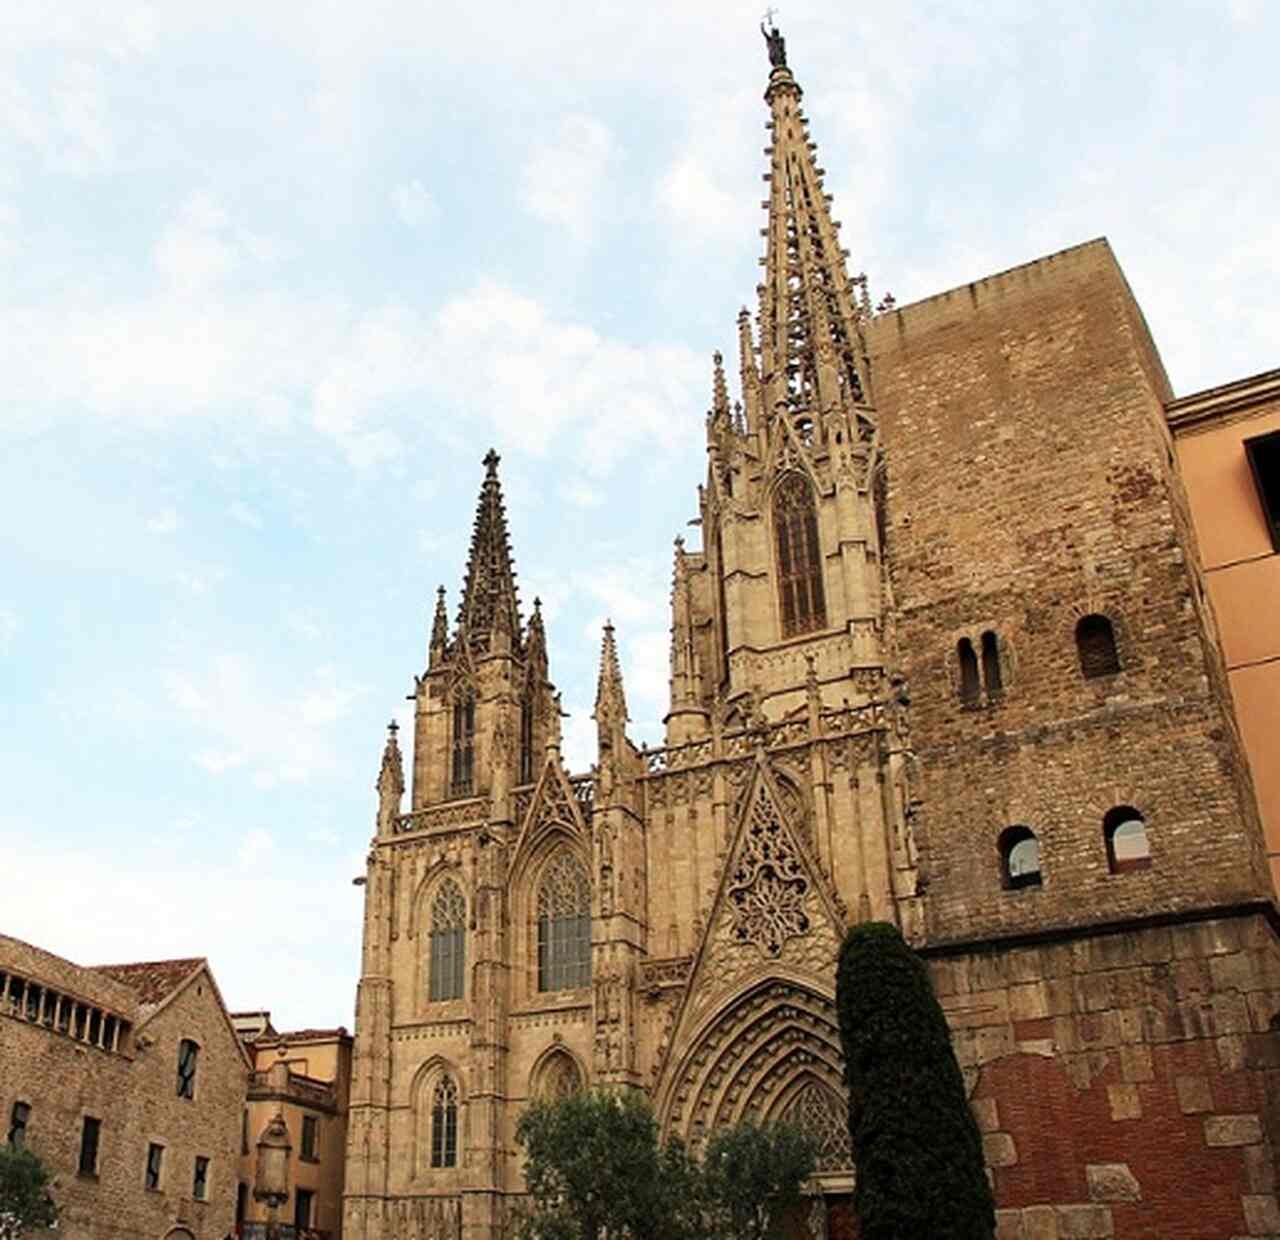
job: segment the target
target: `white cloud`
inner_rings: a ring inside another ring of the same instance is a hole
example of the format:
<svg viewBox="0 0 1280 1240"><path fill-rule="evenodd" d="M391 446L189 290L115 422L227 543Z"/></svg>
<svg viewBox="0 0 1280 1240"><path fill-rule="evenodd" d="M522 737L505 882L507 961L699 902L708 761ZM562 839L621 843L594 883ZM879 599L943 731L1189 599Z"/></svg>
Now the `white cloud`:
<svg viewBox="0 0 1280 1240"><path fill-rule="evenodd" d="M237 500L231 503L228 508L228 515L237 523L253 529L261 529L263 522L258 513L243 501Z"/></svg>
<svg viewBox="0 0 1280 1240"><path fill-rule="evenodd" d="M558 491L559 495L565 500L576 507L589 508L599 507L604 501L604 495L597 489L580 482L568 482L561 485Z"/></svg>
<svg viewBox="0 0 1280 1240"><path fill-rule="evenodd" d="M410 227L419 227L432 220L438 215L438 205L433 197L420 180L415 179L397 186L392 190L391 199L394 209L403 223Z"/></svg>
<svg viewBox="0 0 1280 1240"><path fill-rule="evenodd" d="M362 687L344 680L333 667L320 667L310 676L311 684L301 692L278 683L260 666L244 654L225 654L214 657L202 672L170 672L162 678L169 700L195 736L201 738L194 760L213 775L243 768L260 787L307 780L336 767L335 729L363 693Z"/></svg>
<svg viewBox="0 0 1280 1240"><path fill-rule="evenodd" d="M595 215L602 190L607 187L609 168L619 159L619 150L610 130L596 118L579 113L563 117L553 138L534 147L524 168L523 181L523 202L527 210L540 219L564 228L579 239L588 240L593 232Z"/></svg>
<svg viewBox="0 0 1280 1240"><path fill-rule="evenodd" d="M159 512L147 520L146 527L150 532L165 535L175 532L179 527L179 519L175 509L169 507Z"/></svg>
<svg viewBox="0 0 1280 1240"><path fill-rule="evenodd" d="M275 252L271 243L233 224L224 208L207 192L195 192L187 198L171 223L156 242L152 257L157 272L178 292L188 294L206 291L223 283L245 264L268 261Z"/></svg>

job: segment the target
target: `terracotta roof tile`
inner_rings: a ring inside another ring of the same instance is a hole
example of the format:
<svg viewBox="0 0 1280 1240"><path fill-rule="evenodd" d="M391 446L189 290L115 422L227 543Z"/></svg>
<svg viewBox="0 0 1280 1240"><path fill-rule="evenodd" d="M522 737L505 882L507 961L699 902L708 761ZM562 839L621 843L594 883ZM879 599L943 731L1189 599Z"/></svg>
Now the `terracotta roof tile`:
<svg viewBox="0 0 1280 1240"><path fill-rule="evenodd" d="M95 966L95 970L127 985L137 993L141 1004L148 1005L159 1005L199 968L207 965L205 958L184 958L171 960L129 963Z"/></svg>

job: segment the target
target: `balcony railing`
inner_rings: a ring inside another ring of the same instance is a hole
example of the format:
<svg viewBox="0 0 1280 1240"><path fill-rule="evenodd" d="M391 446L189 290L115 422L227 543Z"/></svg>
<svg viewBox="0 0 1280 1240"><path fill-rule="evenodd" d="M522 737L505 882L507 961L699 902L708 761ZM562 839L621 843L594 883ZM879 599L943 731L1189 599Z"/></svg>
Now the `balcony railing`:
<svg viewBox="0 0 1280 1240"><path fill-rule="evenodd" d="M271 1229L273 1225L265 1222L242 1222L237 1226L235 1234L239 1240L297 1240L331 1240L332 1234L329 1230L306 1227L299 1227L291 1223L279 1223L274 1225L274 1233Z"/></svg>

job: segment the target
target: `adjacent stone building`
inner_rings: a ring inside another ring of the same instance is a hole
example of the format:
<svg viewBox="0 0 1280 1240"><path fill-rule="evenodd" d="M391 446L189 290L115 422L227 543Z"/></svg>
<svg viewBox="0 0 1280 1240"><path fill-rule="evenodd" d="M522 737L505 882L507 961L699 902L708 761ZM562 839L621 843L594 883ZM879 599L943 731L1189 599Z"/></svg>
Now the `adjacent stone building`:
<svg viewBox="0 0 1280 1240"><path fill-rule="evenodd" d="M776 31L770 37L766 250L757 316L738 316L738 402L716 355L696 550L677 540L673 561L670 705L663 748L633 745L613 630L604 630L596 706L598 761L584 774L565 770L542 618L520 607L495 453L485 468L460 606L451 624L441 590L415 695L408 790L394 727L382 755L376 835L369 856L349 1128L346 1239L500 1237L523 1187L514 1124L530 1098L599 1083L646 1092L664 1128L696 1146L716 1127L746 1118L791 1120L819 1143L808 1233L837 1240L853 1235L851 1161L833 991L835 951L847 926L869 918L893 920L929 959L983 1130L1006 1240L1096 1237L1204 1240L1277 1233L1273 1109L1280 960L1262 831L1165 408L1173 397L1148 329L1106 241L1097 240L906 307L870 306L864 278L850 278L795 82Z"/></svg>
<svg viewBox="0 0 1280 1240"><path fill-rule="evenodd" d="M1217 620L1237 717L1254 777L1265 828L1273 882L1280 878L1280 626L1275 621L1280 612L1280 370L1274 370L1169 402L1166 409L1202 555L1207 588Z"/></svg>
<svg viewBox="0 0 1280 1240"><path fill-rule="evenodd" d="M59 1233L71 1240L223 1240L233 1226L241 1125L249 1066L205 959L189 959L85 968L20 941L0 935L0 1103L9 1142L28 1145L57 1177L53 1195L61 1210Z"/></svg>
<svg viewBox="0 0 1280 1240"><path fill-rule="evenodd" d="M253 1198L258 1138L276 1113L283 1115L290 1138L290 1199L279 1209L278 1220L293 1227L297 1240L341 1240L347 1104L350 1084L352 1038L345 1028L276 1031L266 1012L234 1013L232 1019L253 1061L243 1128L236 1210L238 1233L247 1240L265 1240L269 1215L266 1205Z"/></svg>

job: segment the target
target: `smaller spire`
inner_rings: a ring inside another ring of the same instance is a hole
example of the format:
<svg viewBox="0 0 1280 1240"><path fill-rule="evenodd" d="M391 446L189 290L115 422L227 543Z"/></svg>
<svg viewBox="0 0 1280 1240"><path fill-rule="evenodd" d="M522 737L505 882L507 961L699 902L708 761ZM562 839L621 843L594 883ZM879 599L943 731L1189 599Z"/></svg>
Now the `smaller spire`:
<svg viewBox="0 0 1280 1240"><path fill-rule="evenodd" d="M487 650L496 635L508 640L517 639L520 623L514 570L501 487L497 472L500 456L491 448L484 457L485 476L479 497L458 618L458 631L463 642L472 649Z"/></svg>
<svg viewBox="0 0 1280 1240"><path fill-rule="evenodd" d="M713 353L713 401L712 414L714 419L728 421L730 414L729 396L723 366L723 357L721 351L717 350Z"/></svg>
<svg viewBox="0 0 1280 1240"><path fill-rule="evenodd" d="M435 666L445 654L448 641L448 618L445 599L446 592L443 584L437 587L435 609L429 648L429 666Z"/></svg>
<svg viewBox="0 0 1280 1240"><path fill-rule="evenodd" d="M610 619L605 622L603 633L597 692L593 717L599 725L602 735L607 729L620 728L629 720L621 669L615 639L615 631Z"/></svg>
<svg viewBox="0 0 1280 1240"><path fill-rule="evenodd" d="M757 432L761 424L760 375L757 363L749 310L744 305L739 312L738 324L740 359L741 387L746 413L746 426L749 433Z"/></svg>
<svg viewBox="0 0 1280 1240"><path fill-rule="evenodd" d="M401 799L405 789L402 760L397 738L399 728L394 719L389 723L376 789L379 797L378 820L378 835L383 836L393 834L395 817L400 813Z"/></svg>

